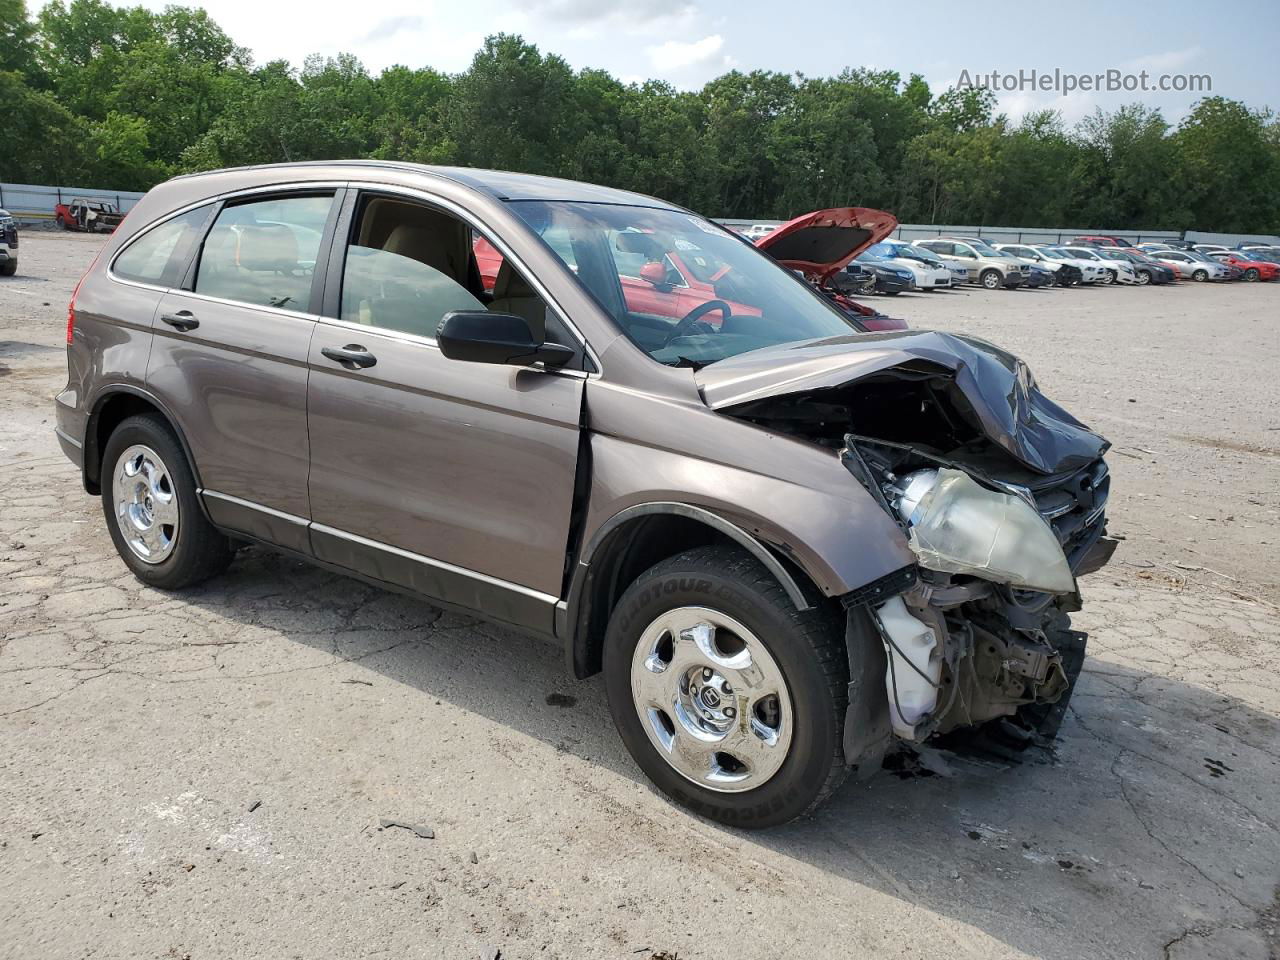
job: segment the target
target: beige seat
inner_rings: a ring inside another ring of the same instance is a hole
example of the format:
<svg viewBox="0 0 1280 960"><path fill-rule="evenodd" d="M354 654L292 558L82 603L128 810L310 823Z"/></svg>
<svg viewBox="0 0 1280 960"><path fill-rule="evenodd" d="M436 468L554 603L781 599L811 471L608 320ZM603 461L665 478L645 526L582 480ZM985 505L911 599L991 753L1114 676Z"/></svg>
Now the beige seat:
<svg viewBox="0 0 1280 960"><path fill-rule="evenodd" d="M535 339L540 342L545 339L546 321L546 308L543 300L511 265L509 261L504 259L497 273L493 293L494 298L489 306L490 312L514 314L527 320Z"/></svg>
<svg viewBox="0 0 1280 960"><path fill-rule="evenodd" d="M438 224L401 223L393 228L382 247L384 251L416 260L439 271L452 278L461 285L465 286L468 272L470 249L465 227L459 222L451 218L440 217Z"/></svg>

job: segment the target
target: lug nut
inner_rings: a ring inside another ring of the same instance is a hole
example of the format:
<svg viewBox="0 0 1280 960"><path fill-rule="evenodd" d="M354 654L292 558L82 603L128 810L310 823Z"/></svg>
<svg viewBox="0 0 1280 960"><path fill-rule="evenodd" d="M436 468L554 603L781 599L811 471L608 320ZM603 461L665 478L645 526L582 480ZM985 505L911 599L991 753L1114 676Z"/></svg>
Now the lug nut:
<svg viewBox="0 0 1280 960"><path fill-rule="evenodd" d="M708 681L712 679L713 673L710 668L704 667L702 672L702 676L704 681Z"/></svg>
<svg viewBox="0 0 1280 960"><path fill-rule="evenodd" d="M723 684L722 689L723 694L728 695L732 695L732 688L727 682Z"/></svg>
<svg viewBox="0 0 1280 960"><path fill-rule="evenodd" d="M724 715L728 718L733 719L736 715L736 710L732 707L726 707L724 711Z"/></svg>

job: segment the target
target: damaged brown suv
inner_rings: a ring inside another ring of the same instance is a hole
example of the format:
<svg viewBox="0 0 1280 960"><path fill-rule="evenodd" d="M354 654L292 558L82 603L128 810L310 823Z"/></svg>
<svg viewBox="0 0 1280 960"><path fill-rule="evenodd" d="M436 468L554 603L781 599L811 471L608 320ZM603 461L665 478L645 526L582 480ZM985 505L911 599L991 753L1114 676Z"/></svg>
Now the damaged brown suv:
<svg viewBox="0 0 1280 960"><path fill-rule="evenodd" d="M1105 563L1106 442L1044 397L1021 361L979 340L933 332L869 333L794 272L863 247L871 230L851 208L809 218L767 256L700 216L645 196L544 177L377 162L329 162L239 169L178 178L151 190L110 239L74 295L68 323L69 383L56 399L57 438L103 507L119 556L144 583L176 590L217 574L250 541L556 641L576 678L602 672L612 714L634 759L670 797L716 820L746 826L777 825L815 806L853 769L873 773L889 745L992 724L1016 740L1056 730L1084 656L1084 637L1067 626L1080 601L1076 577ZM500 255L486 284L473 254L482 240ZM684 288L669 264L677 260L715 296Z"/></svg>

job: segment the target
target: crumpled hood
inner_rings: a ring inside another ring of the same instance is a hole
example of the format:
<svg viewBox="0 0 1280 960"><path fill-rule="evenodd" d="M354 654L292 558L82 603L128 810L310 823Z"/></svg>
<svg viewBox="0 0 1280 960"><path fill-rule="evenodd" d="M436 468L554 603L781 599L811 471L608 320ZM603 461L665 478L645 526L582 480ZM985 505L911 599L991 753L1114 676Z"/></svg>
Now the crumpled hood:
<svg viewBox="0 0 1280 960"><path fill-rule="evenodd" d="M846 207L813 211L789 221L756 241L755 245L790 269L801 271L807 277L822 282L844 267L858 254L888 236L899 224L892 214L868 208Z"/></svg>
<svg viewBox="0 0 1280 960"><path fill-rule="evenodd" d="M1022 464L1042 474L1054 474L1074 469L1096 460L1110 444L1040 392L1027 365L1002 349L976 338L931 331L905 331L842 336L760 349L713 363L696 371L695 378L706 404L713 409L721 410L759 399L837 387L892 367L924 361L952 372L957 386L972 407L985 434Z"/></svg>

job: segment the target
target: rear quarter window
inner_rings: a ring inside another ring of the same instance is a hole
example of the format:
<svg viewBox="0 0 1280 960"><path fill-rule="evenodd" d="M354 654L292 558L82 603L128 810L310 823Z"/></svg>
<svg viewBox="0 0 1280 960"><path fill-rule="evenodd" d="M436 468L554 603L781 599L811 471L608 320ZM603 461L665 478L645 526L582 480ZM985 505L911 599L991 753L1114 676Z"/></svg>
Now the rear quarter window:
<svg viewBox="0 0 1280 960"><path fill-rule="evenodd" d="M176 284L176 272L183 257L197 237L210 212L210 206L204 206L175 217L149 229L128 245L116 259L112 267L112 273L119 278L136 282L165 286Z"/></svg>

